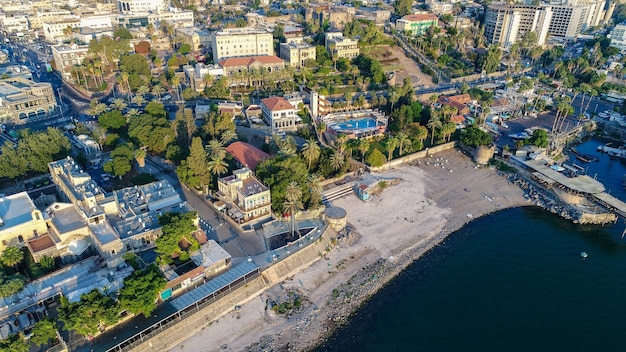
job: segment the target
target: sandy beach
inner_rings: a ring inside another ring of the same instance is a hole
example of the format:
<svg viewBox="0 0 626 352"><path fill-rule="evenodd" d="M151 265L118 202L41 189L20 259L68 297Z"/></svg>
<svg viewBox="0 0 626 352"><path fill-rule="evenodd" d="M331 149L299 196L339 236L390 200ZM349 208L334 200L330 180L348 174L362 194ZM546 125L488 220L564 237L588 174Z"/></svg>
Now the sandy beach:
<svg viewBox="0 0 626 352"><path fill-rule="evenodd" d="M401 182L387 187L365 203L353 195L334 201L333 205L341 207L347 211L349 224L355 229L352 234L339 240L335 248L314 264L271 288L220 319L189 331L189 338L170 351L306 351L317 345L323 337L344 321L359 305L413 261L445 239L450 234L475 218L506 208L529 205L520 189L495 170L488 168L477 168L467 156L454 149L375 175L387 178L398 178ZM284 301L288 291L297 291L304 299L302 307L288 316L279 315L266 308L266 301Z"/></svg>

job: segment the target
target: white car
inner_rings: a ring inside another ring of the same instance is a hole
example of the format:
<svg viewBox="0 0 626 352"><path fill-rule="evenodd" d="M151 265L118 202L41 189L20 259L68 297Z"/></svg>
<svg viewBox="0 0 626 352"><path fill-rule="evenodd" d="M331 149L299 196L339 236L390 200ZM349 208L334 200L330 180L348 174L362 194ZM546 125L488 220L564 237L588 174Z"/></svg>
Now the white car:
<svg viewBox="0 0 626 352"><path fill-rule="evenodd" d="M162 101L166 101L171 99L173 98L169 95L166 95L161 98Z"/></svg>

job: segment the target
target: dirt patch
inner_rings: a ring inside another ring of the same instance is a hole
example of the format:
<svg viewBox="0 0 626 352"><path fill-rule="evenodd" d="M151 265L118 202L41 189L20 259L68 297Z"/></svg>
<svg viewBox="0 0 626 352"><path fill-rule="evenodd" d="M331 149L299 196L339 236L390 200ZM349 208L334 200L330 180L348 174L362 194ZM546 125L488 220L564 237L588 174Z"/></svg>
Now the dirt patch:
<svg viewBox="0 0 626 352"><path fill-rule="evenodd" d="M395 46L373 46L369 47L363 48L363 52L371 56L379 61L386 72L396 72L396 84L401 85L405 77L410 77L413 84L427 87L428 86L434 86L430 76L423 73L416 62L412 59L406 56L404 51L402 48Z"/></svg>

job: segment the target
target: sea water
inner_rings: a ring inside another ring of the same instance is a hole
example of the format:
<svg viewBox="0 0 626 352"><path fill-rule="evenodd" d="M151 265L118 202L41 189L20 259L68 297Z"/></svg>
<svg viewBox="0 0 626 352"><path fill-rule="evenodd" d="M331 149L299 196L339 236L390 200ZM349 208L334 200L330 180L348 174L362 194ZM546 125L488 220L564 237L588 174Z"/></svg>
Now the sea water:
<svg viewBox="0 0 626 352"><path fill-rule="evenodd" d="M586 226L576 225L536 207L505 210L474 221L452 235L441 245L436 247L410 266L358 310L345 325L319 347L316 351L625 351L626 335L623 330L626 320L626 239L620 238L626 225L623 220L611 226ZM600 161L583 165L591 176L604 183L614 196L626 201L621 182L626 166L594 151L601 141L591 140L577 147L579 152L599 156ZM583 251L589 254L587 258L580 257Z"/></svg>

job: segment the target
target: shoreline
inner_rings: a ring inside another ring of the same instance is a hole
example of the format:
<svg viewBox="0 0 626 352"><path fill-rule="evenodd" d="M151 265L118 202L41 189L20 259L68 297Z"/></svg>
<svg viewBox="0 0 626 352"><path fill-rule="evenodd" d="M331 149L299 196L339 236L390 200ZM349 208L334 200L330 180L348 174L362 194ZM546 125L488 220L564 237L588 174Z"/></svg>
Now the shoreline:
<svg viewBox="0 0 626 352"><path fill-rule="evenodd" d="M477 168L469 158L455 149L377 174L402 179L400 183L386 188L366 202L362 202L353 195L334 201L334 205L348 210L348 222L356 231L338 239L336 246L312 265L269 288L258 297L254 297L237 312L232 312L191 334L187 340L169 351L207 350L207 346L214 346L214 351L310 351L323 344L331 335L340 326L371 297L421 256L444 241L449 236L474 220L501 210L524 206L536 206L523 198L523 191L500 172L487 168ZM284 300L287 292L297 292L303 299L302 308L287 315L279 315L268 309L266 302Z"/></svg>

